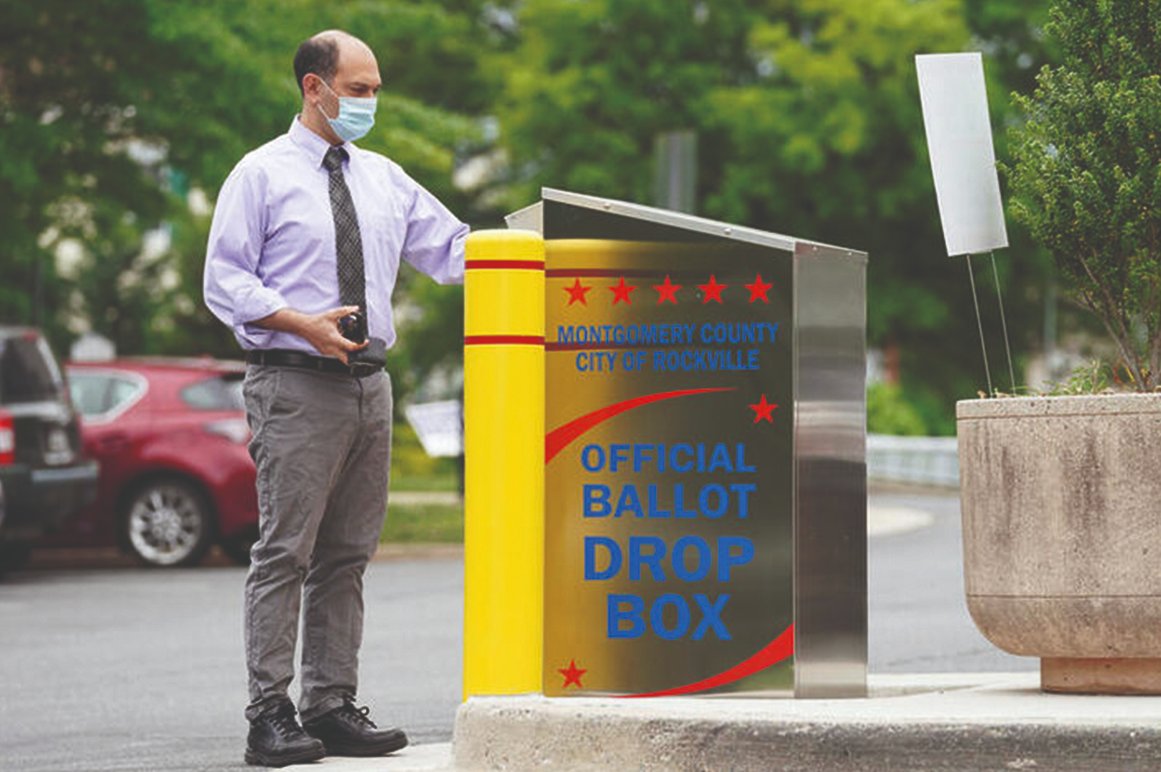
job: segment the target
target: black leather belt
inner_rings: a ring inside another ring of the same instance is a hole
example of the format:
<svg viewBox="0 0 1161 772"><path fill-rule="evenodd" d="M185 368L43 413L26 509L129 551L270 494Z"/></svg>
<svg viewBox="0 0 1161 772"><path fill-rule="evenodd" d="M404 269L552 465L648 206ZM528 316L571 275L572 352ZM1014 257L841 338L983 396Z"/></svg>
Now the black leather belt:
<svg viewBox="0 0 1161 772"><path fill-rule="evenodd" d="M280 349L252 350L247 352L246 361L250 364L291 367L362 378L380 372L382 368L371 364L357 363L348 366L336 359L316 356L297 351Z"/></svg>

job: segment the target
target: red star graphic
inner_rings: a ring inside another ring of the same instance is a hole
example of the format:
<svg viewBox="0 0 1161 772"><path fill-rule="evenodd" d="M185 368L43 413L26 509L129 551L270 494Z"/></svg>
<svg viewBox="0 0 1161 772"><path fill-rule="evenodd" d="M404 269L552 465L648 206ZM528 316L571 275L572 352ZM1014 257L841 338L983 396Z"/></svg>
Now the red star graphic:
<svg viewBox="0 0 1161 772"><path fill-rule="evenodd" d="M669 275L666 275L664 283L652 287L659 293L658 304L668 301L675 304L677 303L676 296L676 292L682 288L682 285L672 283Z"/></svg>
<svg viewBox="0 0 1161 772"><path fill-rule="evenodd" d="M613 306L623 301L627 304L631 304L631 300L630 293L636 289L636 286L626 284L624 277L621 277L618 285L607 289L614 293Z"/></svg>
<svg viewBox="0 0 1161 772"><path fill-rule="evenodd" d="M570 664L568 668L557 669L564 677L564 682L562 688L567 688L570 684L574 684L577 688L582 688L581 678L588 670L577 668L574 660L570 660Z"/></svg>
<svg viewBox="0 0 1161 772"><path fill-rule="evenodd" d="M765 394L762 394L759 402L748 405L751 409L755 411L754 423L756 424L763 420L773 423L773 412L778 406L776 403L768 402Z"/></svg>
<svg viewBox="0 0 1161 772"><path fill-rule="evenodd" d="M703 292L704 296L702 300L702 304L706 304L715 299L720 305L723 301L721 295L723 290L729 285L717 283L715 275L711 275L709 283L696 286Z"/></svg>
<svg viewBox="0 0 1161 772"><path fill-rule="evenodd" d="M752 303L759 299L768 304L769 301L767 293L773 287L773 283L764 283L760 273L756 275L755 283L744 285L750 292L749 302Z"/></svg>
<svg viewBox="0 0 1161 772"><path fill-rule="evenodd" d="M592 289L592 286L583 286L580 282L578 277L572 286L563 288L569 295L568 305L570 306L577 302L587 306L586 294Z"/></svg>

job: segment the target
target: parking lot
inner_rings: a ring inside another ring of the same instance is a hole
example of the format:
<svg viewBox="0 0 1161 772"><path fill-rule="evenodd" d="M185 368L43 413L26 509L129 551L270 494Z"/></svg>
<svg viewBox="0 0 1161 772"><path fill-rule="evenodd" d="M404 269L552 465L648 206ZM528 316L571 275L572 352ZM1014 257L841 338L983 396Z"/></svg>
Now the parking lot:
<svg viewBox="0 0 1161 772"><path fill-rule="evenodd" d="M242 713L246 698L241 638L241 590L245 572L217 554L199 569L144 570L112 551L38 552L30 568L0 580L0 684L0 769L24 772L240 769L246 726ZM871 496L869 516L869 669L871 673L962 673L1036 670L1037 660L1006 655L983 639L971 622L964 602L958 499L953 495L879 494ZM386 545L369 568L366 583L367 618L360 693L378 721L403 726L414 743L449 742L460 697L463 562L457 546Z"/></svg>
<svg viewBox="0 0 1161 772"><path fill-rule="evenodd" d="M43 558L0 583L0 675L4 696L0 703L0 769L24 772L241 769L246 725L242 712L247 700L241 638L241 604L244 569L222 565L165 571L123 567L117 559L100 554L88 558L91 568L51 568ZM460 696L460 637L462 562L458 557L418 557L377 560L369 569L366 584L367 615L360 695L380 723L403 725L414 743L447 742Z"/></svg>

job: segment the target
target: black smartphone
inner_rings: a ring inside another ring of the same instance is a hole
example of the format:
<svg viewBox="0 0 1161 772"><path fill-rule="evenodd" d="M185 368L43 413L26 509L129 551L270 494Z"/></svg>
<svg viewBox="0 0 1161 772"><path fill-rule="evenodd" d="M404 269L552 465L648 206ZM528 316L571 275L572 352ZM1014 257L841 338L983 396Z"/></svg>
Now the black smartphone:
<svg viewBox="0 0 1161 772"><path fill-rule="evenodd" d="M362 312L354 312L338 319L338 328L342 336L348 340L355 343L363 343L367 338L368 332L366 318Z"/></svg>

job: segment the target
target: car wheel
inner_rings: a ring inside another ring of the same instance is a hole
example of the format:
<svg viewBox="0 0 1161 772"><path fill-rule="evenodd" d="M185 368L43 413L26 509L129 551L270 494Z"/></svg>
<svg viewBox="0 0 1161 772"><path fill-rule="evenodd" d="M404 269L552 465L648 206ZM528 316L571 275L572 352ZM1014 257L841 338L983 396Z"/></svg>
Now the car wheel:
<svg viewBox="0 0 1161 772"><path fill-rule="evenodd" d="M243 566L251 565L250 550L257 538L256 528L246 528L241 532L229 538L225 538L220 541L219 546L228 558L238 565Z"/></svg>
<svg viewBox="0 0 1161 772"><path fill-rule="evenodd" d="M147 565L163 567L193 565L200 561L211 544L213 535L213 518L201 492L190 483L173 479L160 479L150 481L137 489L126 505L122 522L124 541L133 555Z"/></svg>

